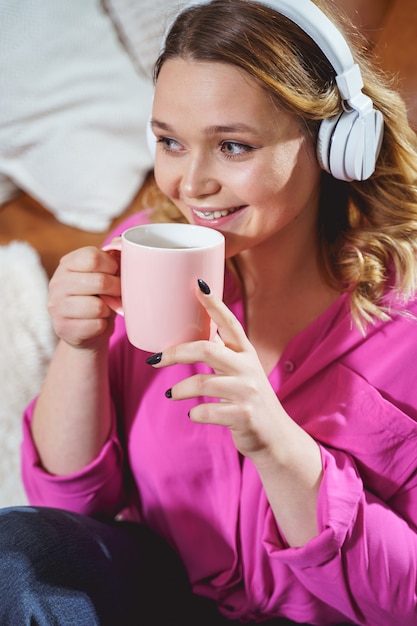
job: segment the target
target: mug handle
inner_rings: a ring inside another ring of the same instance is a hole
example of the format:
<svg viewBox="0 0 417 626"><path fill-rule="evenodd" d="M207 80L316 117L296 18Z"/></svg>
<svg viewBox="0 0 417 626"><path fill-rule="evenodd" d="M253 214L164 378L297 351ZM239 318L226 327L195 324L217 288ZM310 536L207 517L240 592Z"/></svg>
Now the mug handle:
<svg viewBox="0 0 417 626"><path fill-rule="evenodd" d="M102 298L110 308L118 314L124 317L124 313L121 298L112 296L102 295ZM101 247L102 250L107 252L116 251L121 252L122 246L122 241L121 237L117 237L109 243Z"/></svg>

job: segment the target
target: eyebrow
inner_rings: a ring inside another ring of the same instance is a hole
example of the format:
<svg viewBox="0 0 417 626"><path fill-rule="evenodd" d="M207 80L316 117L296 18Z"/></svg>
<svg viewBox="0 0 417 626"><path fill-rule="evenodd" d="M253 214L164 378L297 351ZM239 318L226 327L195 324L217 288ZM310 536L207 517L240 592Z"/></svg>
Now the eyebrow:
<svg viewBox="0 0 417 626"><path fill-rule="evenodd" d="M235 124L221 125L216 125L210 126L204 129L204 133L208 136L225 133L235 133L248 132L256 135L260 134L256 129L246 124L240 123ZM153 119L151 122L151 126L160 130L167 132L174 132L174 129L167 124L163 122Z"/></svg>

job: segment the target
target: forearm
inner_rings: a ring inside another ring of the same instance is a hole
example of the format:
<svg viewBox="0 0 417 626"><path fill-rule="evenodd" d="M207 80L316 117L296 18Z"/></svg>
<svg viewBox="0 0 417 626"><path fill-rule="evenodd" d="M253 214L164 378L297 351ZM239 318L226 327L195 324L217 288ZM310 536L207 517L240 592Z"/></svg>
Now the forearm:
<svg viewBox="0 0 417 626"><path fill-rule="evenodd" d="M48 371L45 382L35 408L32 426L33 438L44 467L48 472L58 475L66 475L80 470L96 457L109 435L111 424L111 414L107 365L107 345L98 350L76 349L62 341L58 346Z"/></svg>
<svg viewBox="0 0 417 626"><path fill-rule="evenodd" d="M314 542L310 542L300 549L283 550L275 528L271 525L261 537L269 546L276 545L278 549L270 551L272 559L287 565L305 588L324 603L337 609L356 623L389 626L393 624L414 625L417 606L416 588L417 572L417 540L415 525L416 480L410 467L410 479L401 491L404 497L402 514L387 505L383 499L365 489L352 457L341 450L321 448L324 475L320 487L317 511L320 533ZM394 507L395 498L390 498L390 504ZM391 473L394 483L396 468ZM392 495L392 485L387 489ZM278 568L277 576L281 575Z"/></svg>
<svg viewBox="0 0 417 626"><path fill-rule="evenodd" d="M318 534L317 515L317 499L323 472L319 446L308 434L288 418L287 422L276 439L277 445L254 461L274 516L289 546L296 547L302 546Z"/></svg>

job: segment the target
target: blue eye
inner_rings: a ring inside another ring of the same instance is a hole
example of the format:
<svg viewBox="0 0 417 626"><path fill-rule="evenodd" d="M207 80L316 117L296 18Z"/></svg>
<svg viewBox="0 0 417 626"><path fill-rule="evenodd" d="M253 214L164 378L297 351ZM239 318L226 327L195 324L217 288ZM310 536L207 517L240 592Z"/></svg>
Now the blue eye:
<svg viewBox="0 0 417 626"><path fill-rule="evenodd" d="M221 145L221 150L226 158L232 158L246 155L254 149L254 148L246 144L230 141L224 141Z"/></svg>
<svg viewBox="0 0 417 626"><path fill-rule="evenodd" d="M177 141L171 138L162 136L163 137L161 137L157 139L157 143L161 145L164 151L172 153L176 153L181 152L182 148L181 144Z"/></svg>

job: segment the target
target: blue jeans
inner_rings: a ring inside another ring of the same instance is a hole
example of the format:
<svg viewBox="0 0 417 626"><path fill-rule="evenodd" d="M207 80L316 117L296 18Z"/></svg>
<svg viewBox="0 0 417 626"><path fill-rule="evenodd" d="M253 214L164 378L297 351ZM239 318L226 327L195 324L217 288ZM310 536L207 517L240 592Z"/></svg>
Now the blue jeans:
<svg viewBox="0 0 417 626"><path fill-rule="evenodd" d="M105 522L57 509L33 507L15 507L0 510L0 626L122 626L188 624L203 626L225 626L234 623L222 617L213 603L192 594L182 563L165 542L144 526L125 522ZM293 622L278 619L266 623L284 626Z"/></svg>
<svg viewBox="0 0 417 626"><path fill-rule="evenodd" d="M191 596L184 569L166 543L143 526L121 522L107 523L65 511L45 508L17 507L0 511L0 625L5 626L126 626L144 624L163 624L176 623Z"/></svg>

